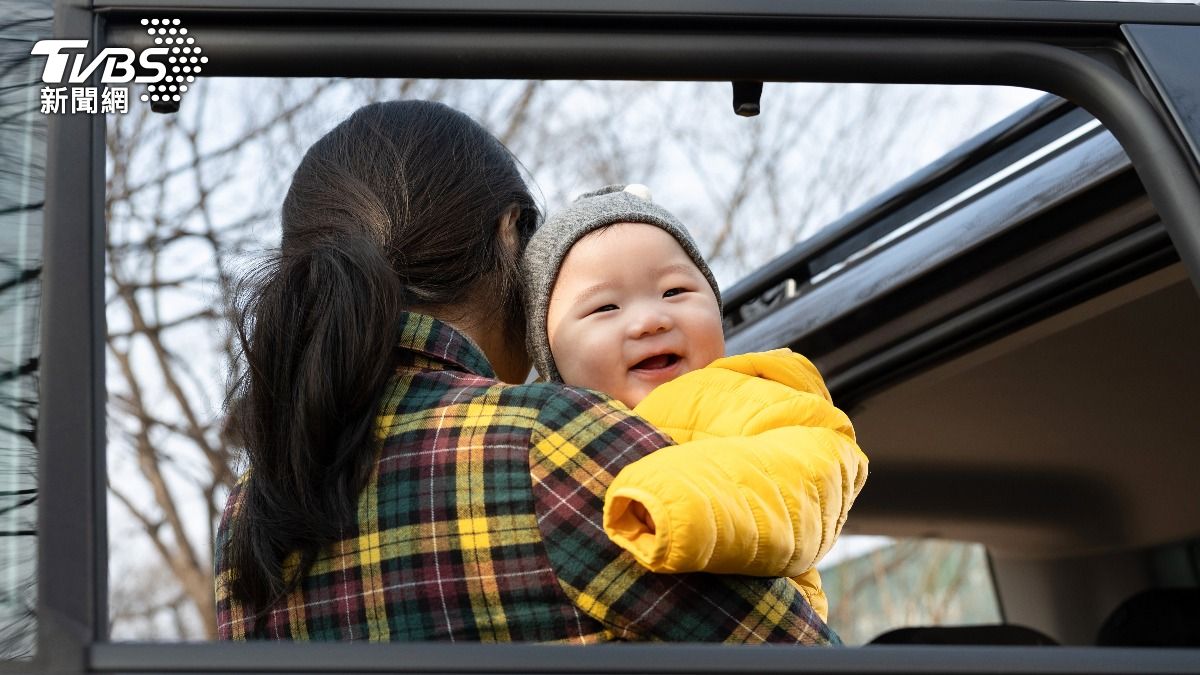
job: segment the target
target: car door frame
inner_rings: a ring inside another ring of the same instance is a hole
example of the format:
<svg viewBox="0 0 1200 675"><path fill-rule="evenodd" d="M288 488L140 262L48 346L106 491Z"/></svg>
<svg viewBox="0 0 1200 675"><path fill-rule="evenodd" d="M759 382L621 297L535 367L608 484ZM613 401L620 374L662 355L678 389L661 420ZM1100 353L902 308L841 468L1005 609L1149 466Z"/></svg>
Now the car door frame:
<svg viewBox="0 0 1200 675"><path fill-rule="evenodd" d="M88 37L93 55L106 46L149 46L134 22L142 16L181 16L202 36L212 62L205 75L283 77L304 75L801 81L1016 85L1051 91L1078 103L1104 122L1127 150L1196 285L1200 282L1200 164L1180 141L1188 133L1172 118L1122 27L1133 24L1170 25L1200 31L1200 7L1079 3L930 0L852 0L833 6L811 0L723 2L712 0L580 0L566 7L546 0L355 0L348 2L284 0L250 3L221 0L60 0L54 5L56 38ZM39 448L38 644L34 661L0 667L45 672L270 672L275 670L441 672L851 672L993 672L999 663L1012 672L1167 672L1196 664L1196 651L990 648L884 648L806 651L803 656L779 649L725 649L695 645L623 645L591 650L523 645L178 645L133 645L108 642L105 426L104 191L104 117L66 114L50 119L46 187Z"/></svg>

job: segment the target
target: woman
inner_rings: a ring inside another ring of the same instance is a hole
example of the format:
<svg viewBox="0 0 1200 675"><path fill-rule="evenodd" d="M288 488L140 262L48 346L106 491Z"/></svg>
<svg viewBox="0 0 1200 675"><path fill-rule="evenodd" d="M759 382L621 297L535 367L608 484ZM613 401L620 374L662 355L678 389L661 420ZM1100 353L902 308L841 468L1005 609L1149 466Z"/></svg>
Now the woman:
<svg viewBox="0 0 1200 675"><path fill-rule="evenodd" d="M284 203L282 247L277 262L262 274L242 313L241 329L247 369L238 391L238 425L249 459L248 473L230 495L218 534L217 587L219 633L225 639L571 641L645 640L827 643L836 640L788 581L711 575L658 575L647 572L606 538L601 525L603 491L620 468L670 443L663 435L599 394L555 384L520 384L529 370L517 262L539 216L509 152L469 117L439 104L409 101L367 105L315 143L301 162Z"/></svg>

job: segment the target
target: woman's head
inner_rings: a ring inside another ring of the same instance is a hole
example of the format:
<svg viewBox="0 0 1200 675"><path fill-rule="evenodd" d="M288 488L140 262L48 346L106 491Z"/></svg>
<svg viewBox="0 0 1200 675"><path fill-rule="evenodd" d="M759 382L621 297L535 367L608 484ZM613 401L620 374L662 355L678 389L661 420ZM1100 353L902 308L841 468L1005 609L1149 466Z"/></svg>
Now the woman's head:
<svg viewBox="0 0 1200 675"><path fill-rule="evenodd" d="M442 104L424 101L397 101L365 105L311 146L297 169L283 205L282 258L306 255L344 239L358 239L373 245L399 280L404 307L443 310L470 304L501 313L520 332L523 321L513 253L505 247L499 222L513 212L520 249L537 226L539 213L510 152L489 132L466 115Z"/></svg>
<svg viewBox="0 0 1200 675"><path fill-rule="evenodd" d="M525 319L518 268L521 251L537 225L540 215L510 153L494 136L464 114L436 102L402 101L365 105L312 145L298 167L283 205L281 246L278 256L243 285L238 325L247 367L236 391L236 431L246 447L251 473L226 555L236 573L231 592L261 610L288 587L281 570L284 557L298 551L303 572L321 546L337 538L340 528L353 519L356 502L374 459L374 416L391 372L402 310L423 310L453 322L496 327L500 344L523 348Z"/></svg>

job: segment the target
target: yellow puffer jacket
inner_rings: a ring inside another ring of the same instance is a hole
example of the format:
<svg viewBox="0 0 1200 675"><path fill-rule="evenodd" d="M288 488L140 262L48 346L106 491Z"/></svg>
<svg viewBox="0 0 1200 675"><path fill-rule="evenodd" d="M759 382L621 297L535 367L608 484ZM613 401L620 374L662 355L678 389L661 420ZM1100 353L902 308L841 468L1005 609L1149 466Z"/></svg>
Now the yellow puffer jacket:
<svg viewBox="0 0 1200 675"><path fill-rule="evenodd" d="M786 349L723 358L656 388L633 411L670 435L680 445L664 448L622 469L609 488L605 497L604 524L609 537L652 571L668 573L697 572L792 577L823 619L828 608L815 565L830 549L867 477L867 458L857 445L850 419L835 407L818 371L805 357Z"/></svg>

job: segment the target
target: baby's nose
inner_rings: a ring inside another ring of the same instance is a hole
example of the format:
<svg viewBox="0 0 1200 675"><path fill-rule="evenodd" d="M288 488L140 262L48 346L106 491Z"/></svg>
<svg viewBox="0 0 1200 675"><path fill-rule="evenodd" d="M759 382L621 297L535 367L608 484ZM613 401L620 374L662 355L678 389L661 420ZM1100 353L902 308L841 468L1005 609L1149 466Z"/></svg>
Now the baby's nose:
<svg viewBox="0 0 1200 675"><path fill-rule="evenodd" d="M673 328L673 321L668 313L655 309L650 309L639 312L630 326L630 335L636 338L665 332Z"/></svg>

